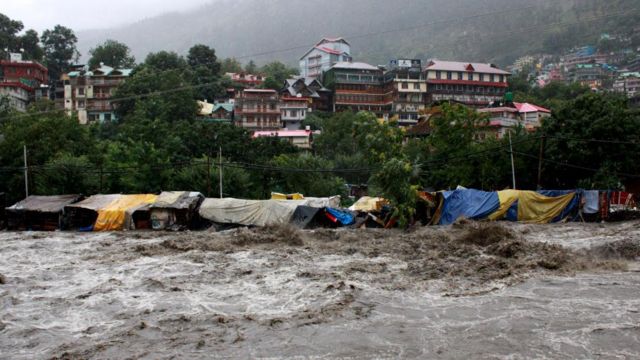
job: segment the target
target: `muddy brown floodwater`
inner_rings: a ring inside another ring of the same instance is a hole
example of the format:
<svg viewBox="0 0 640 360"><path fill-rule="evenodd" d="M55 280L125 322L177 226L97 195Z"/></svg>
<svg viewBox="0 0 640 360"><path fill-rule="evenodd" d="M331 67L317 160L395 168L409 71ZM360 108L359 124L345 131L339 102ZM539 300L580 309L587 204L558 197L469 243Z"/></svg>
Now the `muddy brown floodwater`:
<svg viewBox="0 0 640 360"><path fill-rule="evenodd" d="M224 232L22 233L0 232L0 358L21 359L317 358L322 359L345 358L640 358L640 223L527 225L461 222L449 227L418 228L408 232L377 230L330 230L300 231L284 226L255 229L240 229Z"/></svg>

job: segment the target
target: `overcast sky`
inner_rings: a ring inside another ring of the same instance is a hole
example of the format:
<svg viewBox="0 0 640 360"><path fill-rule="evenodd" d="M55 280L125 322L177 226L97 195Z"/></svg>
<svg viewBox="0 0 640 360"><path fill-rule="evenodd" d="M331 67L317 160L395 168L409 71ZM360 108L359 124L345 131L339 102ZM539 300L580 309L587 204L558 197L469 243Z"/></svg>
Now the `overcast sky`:
<svg viewBox="0 0 640 360"><path fill-rule="evenodd" d="M39 32L59 24L72 28L74 31L99 28L105 28L133 22L164 13L172 11L188 10L213 0L108 0L104 1L86 0L0 0L0 11L12 19L22 21L26 29L34 28Z"/></svg>

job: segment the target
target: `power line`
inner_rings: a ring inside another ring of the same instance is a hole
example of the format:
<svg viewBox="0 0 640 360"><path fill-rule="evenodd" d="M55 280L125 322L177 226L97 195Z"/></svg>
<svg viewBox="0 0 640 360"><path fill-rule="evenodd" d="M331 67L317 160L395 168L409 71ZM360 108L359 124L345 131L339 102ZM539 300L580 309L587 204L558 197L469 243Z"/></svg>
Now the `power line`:
<svg viewBox="0 0 640 360"><path fill-rule="evenodd" d="M551 163L565 167L582 170L594 172L598 172L602 169L598 169L577 165L565 162L561 162L548 159L542 159L543 162ZM627 177L636 178L640 178L640 174L634 174L619 172L615 172L616 174ZM523 156L531 158L538 159L537 156L525 153L514 151L513 153Z"/></svg>

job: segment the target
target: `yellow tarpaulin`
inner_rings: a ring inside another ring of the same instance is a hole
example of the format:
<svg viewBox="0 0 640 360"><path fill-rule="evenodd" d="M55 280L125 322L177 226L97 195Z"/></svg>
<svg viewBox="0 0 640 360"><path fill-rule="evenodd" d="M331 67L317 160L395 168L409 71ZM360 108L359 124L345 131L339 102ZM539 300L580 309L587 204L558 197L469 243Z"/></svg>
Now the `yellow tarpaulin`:
<svg viewBox="0 0 640 360"><path fill-rule="evenodd" d="M272 192L271 195L271 200L302 200L306 198L301 194L300 193L288 194L276 193Z"/></svg>
<svg viewBox="0 0 640 360"><path fill-rule="evenodd" d="M141 195L122 195L103 208L98 210L98 216L94 226L94 231L113 231L122 230L129 227L133 210L152 203L156 201L158 195L148 194L143 194Z"/></svg>
<svg viewBox="0 0 640 360"><path fill-rule="evenodd" d="M364 196L354 203L348 210L355 211L363 211L367 212L374 211L380 211L384 205L388 204L388 201L382 198L376 197L372 197Z"/></svg>
<svg viewBox="0 0 640 360"><path fill-rule="evenodd" d="M572 193L557 197L548 197L533 191L506 190L504 191L498 191L500 206L498 210L489 216L489 220L499 220L505 217L509 209L515 201L518 201L517 209L518 211L518 221L533 223L548 223L561 214L562 212L569 204L573 199L576 193Z"/></svg>

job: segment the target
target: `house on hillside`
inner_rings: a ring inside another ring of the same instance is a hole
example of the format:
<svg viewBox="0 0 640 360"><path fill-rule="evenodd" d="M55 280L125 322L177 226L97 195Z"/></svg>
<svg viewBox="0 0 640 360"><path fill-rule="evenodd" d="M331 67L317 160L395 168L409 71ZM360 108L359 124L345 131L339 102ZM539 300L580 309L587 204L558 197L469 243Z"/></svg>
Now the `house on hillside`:
<svg viewBox="0 0 640 360"><path fill-rule="evenodd" d="M48 69L41 64L35 61L28 61L22 60L22 53L11 54L10 60L0 60L0 95L7 96L12 107L18 111L22 112L26 111L27 105L32 102L48 95Z"/></svg>
<svg viewBox="0 0 640 360"><path fill-rule="evenodd" d="M358 62L339 62L334 65L325 73L323 82L325 86L333 91L332 107L334 112L349 111L369 111L374 113L380 118L384 118L388 119L393 101L393 83L384 81L384 74L381 68L366 63Z"/></svg>
<svg viewBox="0 0 640 360"><path fill-rule="evenodd" d="M286 80L280 92L280 97L302 97L310 100L310 107L312 110L323 111L330 111L332 107L331 104L331 98L332 94L331 90L324 87L319 79L298 77Z"/></svg>
<svg viewBox="0 0 640 360"><path fill-rule="evenodd" d="M226 73L225 75L229 77L233 82L239 85L244 88L258 88L263 84L265 80L264 76L257 74L252 74L241 72L243 73Z"/></svg>
<svg viewBox="0 0 640 360"><path fill-rule="evenodd" d="M425 101L427 90L427 85L422 68L422 64L421 60L413 59L400 59L391 61L389 70L385 74L385 81L392 82L393 99L392 114L398 116L398 123L405 126L417 124L420 112L425 109Z"/></svg>
<svg viewBox="0 0 640 360"><path fill-rule="evenodd" d="M115 110L115 106L110 99L115 93L118 86L125 82L131 74L132 69L116 69L101 63L100 66L90 71L80 70L72 71L62 76L64 88L64 101L62 105L68 114L77 113L78 119L80 124L87 124L97 122L114 122L118 120Z"/></svg>
<svg viewBox="0 0 640 360"><path fill-rule="evenodd" d="M277 130L281 128L281 113L278 94L275 90L267 89L244 89L237 93L234 105L234 124L252 131L261 130Z"/></svg>
<svg viewBox="0 0 640 360"><path fill-rule="evenodd" d="M334 65L339 62L350 62L352 61L350 44L344 39L340 37L338 38L324 38L302 56L299 61L300 77L321 78L323 73L328 70Z"/></svg>
<svg viewBox="0 0 640 360"><path fill-rule="evenodd" d="M484 108L478 110L478 112L487 114L489 123L485 131L480 132L480 139L491 138L495 138L500 139L507 135L508 132L520 127L531 132L540 127L543 120L551 115L551 111L545 108L529 103L519 103L515 102L505 104L501 106Z"/></svg>
<svg viewBox="0 0 640 360"><path fill-rule="evenodd" d="M209 103L205 101L197 101L199 108L198 114L199 118L210 122L231 123L234 118L234 104L229 102L221 103Z"/></svg>
<svg viewBox="0 0 640 360"><path fill-rule="evenodd" d="M425 75L427 83L427 104L444 100L453 100L474 107L484 107L491 103L502 99L508 87L508 79L511 74L498 68L493 64L432 60L427 65L425 69Z"/></svg>
<svg viewBox="0 0 640 360"><path fill-rule="evenodd" d="M312 148L313 135L313 131L308 128L304 130L286 130L286 129L274 131L257 131L253 133L253 138L266 137L276 137L282 139L286 139L290 143L295 146L299 148L308 150Z"/></svg>

